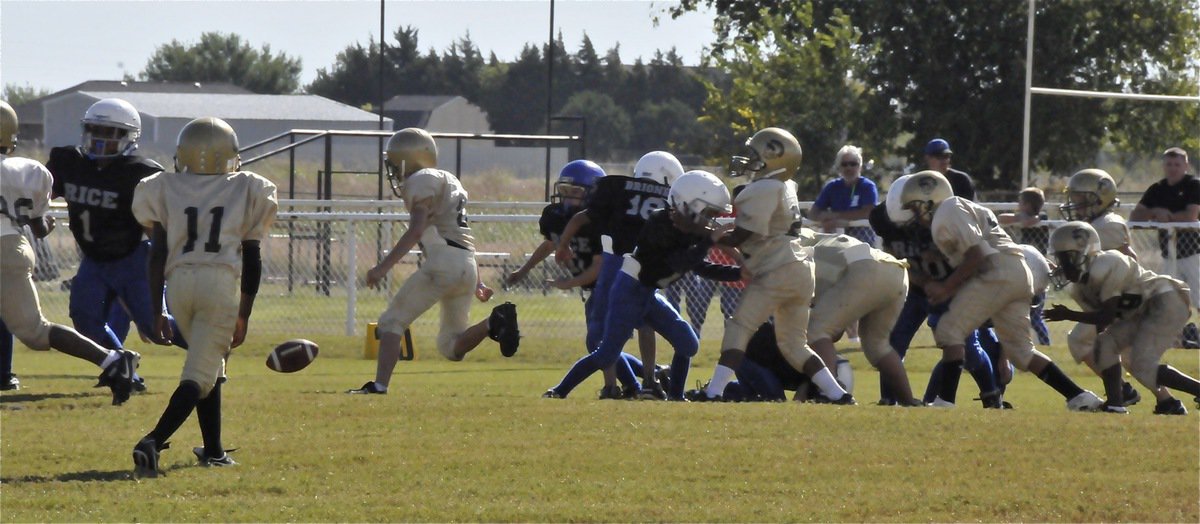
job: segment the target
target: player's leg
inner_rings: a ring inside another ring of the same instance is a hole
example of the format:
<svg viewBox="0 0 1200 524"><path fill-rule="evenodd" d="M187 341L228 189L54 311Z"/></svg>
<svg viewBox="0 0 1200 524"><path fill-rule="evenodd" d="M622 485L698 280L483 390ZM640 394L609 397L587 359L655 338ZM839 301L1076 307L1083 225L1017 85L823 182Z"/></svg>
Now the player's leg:
<svg viewBox="0 0 1200 524"><path fill-rule="evenodd" d="M1144 311L1139 318L1131 320L1138 326L1128 333L1119 332L1105 339L1129 343L1132 349L1129 355L1129 370L1138 381L1155 392L1157 401L1154 414L1186 414L1186 409L1166 388L1184 392L1191 397L1200 396L1200 382L1169 365L1161 364L1161 356L1173 345L1176 335L1187 321L1190 311L1184 294L1176 292L1169 292L1147 298Z"/></svg>
<svg viewBox="0 0 1200 524"><path fill-rule="evenodd" d="M879 299L872 309L859 319L860 336L863 350L869 362L880 371L881 380L885 380L903 406L920 404L913 397L910 383L903 363L899 355L888 343L889 334L899 316L905 302L908 288L906 269L888 263L887 265L877 265L875 292Z"/></svg>
<svg viewBox="0 0 1200 524"><path fill-rule="evenodd" d="M814 384L819 388L821 395L837 404L854 404L855 400L837 381L826 363L807 346L807 329L809 318L811 298L796 297L782 303L776 313L775 329L781 352L791 366L809 376Z"/></svg>
<svg viewBox="0 0 1200 524"><path fill-rule="evenodd" d="M145 268L150 243L146 240L134 252L123 260L119 271L115 271L109 276L109 280L114 288L120 300L128 309L129 315L141 333L146 334L155 333L155 309L152 303L148 277ZM167 317L175 334L171 344L187 350L186 338L179 332L177 323L169 313ZM129 321L127 318L122 324L127 330Z"/></svg>
<svg viewBox="0 0 1200 524"><path fill-rule="evenodd" d="M69 300L69 313L75 328L79 333L105 347L112 349L120 348L121 344L112 332L106 328L110 290L105 280L103 265L84 255L80 263L79 269L72 282Z"/></svg>
<svg viewBox="0 0 1200 524"><path fill-rule="evenodd" d="M667 392L667 399L672 400L682 400L691 360L698 350L699 344L698 336L691 325L682 318L678 311L671 307L662 295L654 294L646 309L645 316L647 323L670 343L674 351L670 369L670 388Z"/></svg>
<svg viewBox="0 0 1200 524"><path fill-rule="evenodd" d="M433 306L442 297L442 290L438 288L433 272L426 270L427 264L409 277L389 302L388 306L378 320L377 331L380 341L375 380L352 392L369 390L373 393L386 392L394 369L399 360L404 332L418 317Z"/></svg>
<svg viewBox="0 0 1200 524"><path fill-rule="evenodd" d="M994 274L1001 266L996 259L1004 255L994 255L982 262L988 273L977 275L964 284L951 300L945 313L936 320L935 341L943 350L939 383L936 396L931 404L937 406L953 406L968 348L965 343L977 328L985 323L1006 300L1010 302L1025 300L1026 307L1025 329L1028 333L1028 298L1019 290L1012 290L1021 286L1001 281ZM1020 260L1008 256L1018 263L1025 279L1029 279L1028 271ZM1031 294L1032 283L1026 293ZM931 384L935 383L931 376Z"/></svg>
<svg viewBox="0 0 1200 524"><path fill-rule="evenodd" d="M1038 345L1050 345L1052 342L1049 329L1043 317L1045 301L1045 291L1035 295L1033 301L1030 313L1031 326L1036 333Z"/></svg>
<svg viewBox="0 0 1200 524"><path fill-rule="evenodd" d="M1001 372L997 369L1002 357L1002 347L991 326L990 321L972 332L964 344L964 369L969 372L979 388L981 400L985 408L1002 408L1002 395L1005 388L1000 381ZM1007 374L1011 380L1011 373Z"/></svg>
<svg viewBox="0 0 1200 524"><path fill-rule="evenodd" d="M642 285L635 277L623 272L617 275L610 290L610 303L621 307L610 307L606 315L605 327L601 342L595 351L577 361L558 384L542 395L549 398L564 398L577 386L597 371L620 362L624 364L620 357L623 347L638 327L644 324L646 311L655 294L654 290Z"/></svg>
<svg viewBox="0 0 1200 524"><path fill-rule="evenodd" d="M929 303L923 292L910 289L899 315L888 336L888 342L891 347L903 361L915 335L928 316ZM885 379L881 374L880 379L880 405L895 405L895 397L886 383Z"/></svg>
<svg viewBox="0 0 1200 524"><path fill-rule="evenodd" d="M1026 299L1012 301L995 313L991 318L1005 354L1018 368L1028 370L1056 391L1066 399L1070 410L1096 410L1104 403L1095 394L1080 387L1072 380L1047 356L1038 351L1034 346L1029 327L1029 307Z"/></svg>
<svg viewBox="0 0 1200 524"><path fill-rule="evenodd" d="M136 476L155 476L158 471L158 455L172 435L181 427L202 399L208 397L220 376L237 321L238 298L237 279L231 272L213 267L182 266L174 269L167 285L167 301L185 337L193 342L187 354L179 383L154 428L135 445L133 452ZM209 427L210 439L214 438L211 433L218 428Z"/></svg>
<svg viewBox="0 0 1200 524"><path fill-rule="evenodd" d="M14 347L13 336L1 319L0 321L0 391L5 391L18 390L20 387L20 383L17 377L13 372L13 353Z"/></svg>
<svg viewBox="0 0 1200 524"><path fill-rule="evenodd" d="M721 353L712 375L703 393L708 398L718 398L722 395L727 384L735 378L736 372L744 360L745 350L751 338L761 325L771 317L778 305L779 299L771 294L771 289L767 286L766 281L783 282L777 279L760 278L749 283L745 289L734 315L726 325L721 347Z"/></svg>
<svg viewBox="0 0 1200 524"><path fill-rule="evenodd" d="M759 398L764 400L779 401L786 400L786 394L782 384L778 377L768 369L746 357L736 373L737 381Z"/></svg>

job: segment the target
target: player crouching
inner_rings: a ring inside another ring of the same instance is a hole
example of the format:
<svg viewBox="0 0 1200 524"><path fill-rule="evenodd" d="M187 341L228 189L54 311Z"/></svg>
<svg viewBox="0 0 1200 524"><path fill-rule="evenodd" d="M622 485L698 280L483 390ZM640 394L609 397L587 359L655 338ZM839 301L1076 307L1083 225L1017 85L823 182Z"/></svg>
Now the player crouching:
<svg viewBox="0 0 1200 524"><path fill-rule="evenodd" d="M388 255L367 273L366 284L371 287L380 287L386 275L411 249L419 244L425 257L424 263L401 287L378 320L380 342L375 380L347 392L354 394L386 394L395 365L399 360L404 333L418 317L438 302L442 303L441 323L437 339L438 350L447 360L460 361L486 337L499 341L502 355L509 357L516 353L520 342L515 305L507 302L494 308L489 318L468 327L471 295L484 303L490 299L493 292L479 280L475 257L474 241L467 221L466 208L468 193L452 173L437 168L437 147L432 136L420 128L407 128L395 133L389 140L384 153L388 179L396 196L403 199L410 214L410 224Z"/></svg>
<svg viewBox="0 0 1200 524"><path fill-rule="evenodd" d="M241 171L237 137L233 129L221 119L204 117L191 121L179 132L174 173L159 173L141 181L134 192L133 211L139 223L152 231L149 271L151 302L156 311L155 336L168 342L174 335L163 309L164 279L168 285L165 299L189 345L180 381L155 428L139 441L132 452L136 476L157 476L160 451L168 447L167 442L195 409L205 446L194 451L204 466L226 466L235 464L221 444L221 380L229 353L244 342L261 275L260 245L277 213L276 185L256 173Z"/></svg>
<svg viewBox="0 0 1200 524"><path fill-rule="evenodd" d="M1069 320L1096 326L1098 333L1092 355L1104 383L1107 397L1103 412L1126 413L1121 368L1122 354L1127 355L1129 368L1134 377L1158 396L1154 414L1183 415L1187 412L1183 404L1169 394L1167 387L1200 398L1200 382L1165 364L1159 364L1162 357L1190 317L1189 288L1179 280L1145 270L1133 258L1116 250L1102 250L1096 229L1084 222L1070 222L1055 230L1049 242L1056 258L1061 276L1070 282L1070 293L1085 311L1075 311L1057 304L1043 313L1051 321Z"/></svg>

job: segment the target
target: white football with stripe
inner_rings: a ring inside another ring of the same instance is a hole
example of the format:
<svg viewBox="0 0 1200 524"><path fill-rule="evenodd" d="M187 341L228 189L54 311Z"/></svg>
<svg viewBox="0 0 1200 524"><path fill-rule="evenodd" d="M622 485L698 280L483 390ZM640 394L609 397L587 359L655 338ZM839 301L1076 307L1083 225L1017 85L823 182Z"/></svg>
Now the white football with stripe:
<svg viewBox="0 0 1200 524"><path fill-rule="evenodd" d="M317 343L304 339L293 339L280 344L269 353L266 360L266 367L278 372L289 373L300 371L309 365L318 355L319 349Z"/></svg>

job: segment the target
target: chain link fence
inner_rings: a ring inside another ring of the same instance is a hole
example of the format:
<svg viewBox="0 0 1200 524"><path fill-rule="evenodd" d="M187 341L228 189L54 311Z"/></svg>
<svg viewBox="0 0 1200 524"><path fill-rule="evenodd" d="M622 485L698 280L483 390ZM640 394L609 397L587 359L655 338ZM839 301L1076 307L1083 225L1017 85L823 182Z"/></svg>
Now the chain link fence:
<svg viewBox="0 0 1200 524"><path fill-rule="evenodd" d="M396 242L407 226L408 217L396 201L285 201L263 247L263 280L253 322L255 332L287 338L327 335L364 335L366 324L375 321L399 286L422 263L419 252L410 253L392 272L383 289L368 289L362 283L366 273ZM471 222L476 241L479 270L483 281L497 290L492 303L474 303L471 319L482 319L499 301L511 301L519 305L522 335L579 344L583 327L583 296L579 290L560 291L547 283L568 273L550 257L531 272L524 281L504 289L504 276L522 265L542 241L537 224L543 203L473 203ZM68 322L68 291L79 262L78 250L65 223L65 211L52 212L64 225L36 244L39 265L35 274L45 316L60 322ZM1177 275L1184 269L1200 270L1200 225L1133 224L1132 241L1141 263L1152 271ZM666 292L669 297L683 297L682 309L694 324L703 322L701 337L706 340L719 340L723 332L723 315L733 312L740 288L688 277ZM1043 248L1050 232L1064 221L1047 221L1034 228L1010 228L1014 239ZM439 317L436 307L411 326L414 333L435 334Z"/></svg>

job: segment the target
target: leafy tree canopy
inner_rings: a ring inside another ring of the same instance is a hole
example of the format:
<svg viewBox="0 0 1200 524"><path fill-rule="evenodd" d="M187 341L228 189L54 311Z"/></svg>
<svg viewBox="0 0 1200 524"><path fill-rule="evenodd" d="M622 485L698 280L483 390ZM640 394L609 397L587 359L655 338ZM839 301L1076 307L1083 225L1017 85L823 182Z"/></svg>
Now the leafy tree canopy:
<svg viewBox="0 0 1200 524"><path fill-rule="evenodd" d="M147 63L140 75L140 79L154 81L204 82L228 82L262 94L279 94L295 92L299 86L299 76L302 70L300 59L291 57L284 53L274 53L268 44L256 49L238 35L215 32L203 33L199 42L192 44L181 43L177 39L158 47Z"/></svg>

